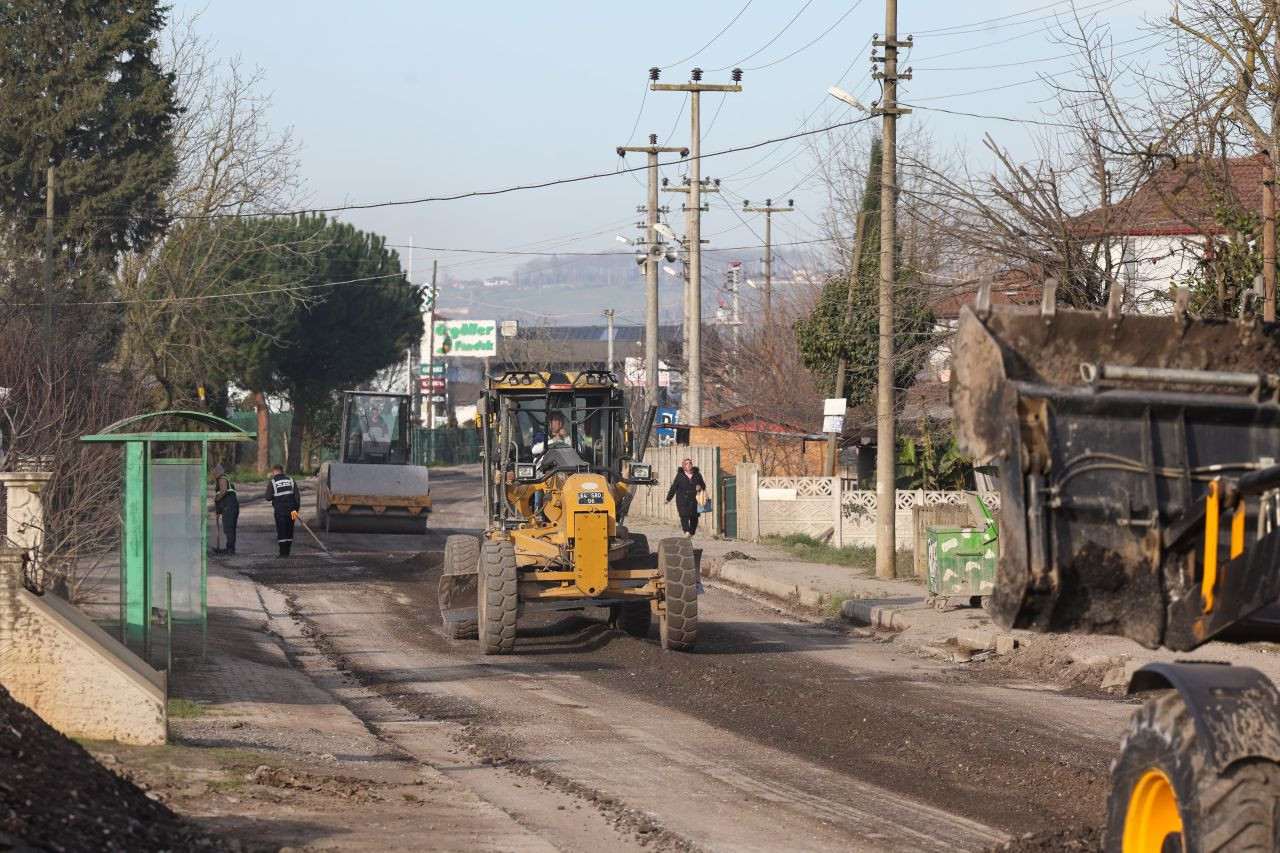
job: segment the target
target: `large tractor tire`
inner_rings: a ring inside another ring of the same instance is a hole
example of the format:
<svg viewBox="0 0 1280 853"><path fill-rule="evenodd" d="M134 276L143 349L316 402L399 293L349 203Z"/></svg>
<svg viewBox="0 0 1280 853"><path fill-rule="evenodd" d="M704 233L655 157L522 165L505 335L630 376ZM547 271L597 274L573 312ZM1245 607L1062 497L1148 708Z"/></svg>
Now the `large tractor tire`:
<svg viewBox="0 0 1280 853"><path fill-rule="evenodd" d="M478 637L483 655L510 654L514 650L518 613L518 578L514 544L509 540L486 540L480 550L478 612Z"/></svg>
<svg viewBox="0 0 1280 853"><path fill-rule="evenodd" d="M463 590L465 596L465 587L476 588L477 574L480 552L480 542L478 538L470 535L451 535L446 539L442 575L442 583L452 583L455 590ZM478 634L477 619L443 622L447 636L456 639L476 639ZM461 596L452 590L451 601ZM442 603L445 597L441 596Z"/></svg>
<svg viewBox="0 0 1280 853"><path fill-rule="evenodd" d="M628 531L628 535L632 542L629 553L630 556L649 556L650 552L648 540L646 534L632 533Z"/></svg>
<svg viewBox="0 0 1280 853"><path fill-rule="evenodd" d="M1109 797L1105 847L1108 853L1217 853L1276 850L1280 839L1277 813L1280 802L1280 765L1264 759L1249 759L1234 763L1219 774L1207 770L1191 713L1176 690L1148 702L1135 714L1112 771L1113 788Z"/></svg>
<svg viewBox="0 0 1280 853"><path fill-rule="evenodd" d="M652 608L648 600L642 602L622 604L618 612L617 626L628 635L640 638L648 638L652 622Z"/></svg>
<svg viewBox="0 0 1280 853"><path fill-rule="evenodd" d="M697 571L694 550L691 542L686 537L662 539L659 544L658 555L659 568L663 576L665 591L665 606L659 612L659 626L661 648L677 651L692 651L696 644L698 624Z"/></svg>

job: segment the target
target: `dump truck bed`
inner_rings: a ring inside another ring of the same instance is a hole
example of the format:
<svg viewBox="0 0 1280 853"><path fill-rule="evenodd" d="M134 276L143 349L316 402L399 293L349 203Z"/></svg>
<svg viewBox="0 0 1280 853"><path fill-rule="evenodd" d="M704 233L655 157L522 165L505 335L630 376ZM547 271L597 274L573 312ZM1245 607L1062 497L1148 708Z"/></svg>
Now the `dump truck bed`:
<svg viewBox="0 0 1280 853"><path fill-rule="evenodd" d="M1044 631L1121 634L1149 646L1191 649L1276 598L1280 592L1274 512L1261 521L1259 496L1241 497L1240 531L1234 543L1229 516L1215 546L1205 538L1219 523L1207 500L1213 483L1224 497L1241 478L1267 469L1280 459L1280 348L1277 329L1252 322L1205 321L1183 316L1110 315L1104 312L1018 308L979 311L966 307L959 322L952 378L952 399L961 446L980 460L997 463L1002 495L1000 522L1001 551L991 609L1000 625Z"/></svg>

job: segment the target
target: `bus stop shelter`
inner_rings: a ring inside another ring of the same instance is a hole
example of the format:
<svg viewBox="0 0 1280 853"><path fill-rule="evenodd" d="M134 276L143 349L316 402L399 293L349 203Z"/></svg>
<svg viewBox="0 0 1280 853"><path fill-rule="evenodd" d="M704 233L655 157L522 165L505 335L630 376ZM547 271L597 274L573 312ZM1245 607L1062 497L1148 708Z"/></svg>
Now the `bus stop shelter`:
<svg viewBox="0 0 1280 853"><path fill-rule="evenodd" d="M154 616L162 614L169 624L200 626L202 655L207 634L207 508L209 497L208 463L210 442L253 442L257 435L209 413L190 411L161 411L125 418L110 425L97 434L82 436L82 441L123 445L124 454L121 499L120 608L120 639L148 659L151 653ZM164 429L146 431L149 424L160 425Z"/></svg>

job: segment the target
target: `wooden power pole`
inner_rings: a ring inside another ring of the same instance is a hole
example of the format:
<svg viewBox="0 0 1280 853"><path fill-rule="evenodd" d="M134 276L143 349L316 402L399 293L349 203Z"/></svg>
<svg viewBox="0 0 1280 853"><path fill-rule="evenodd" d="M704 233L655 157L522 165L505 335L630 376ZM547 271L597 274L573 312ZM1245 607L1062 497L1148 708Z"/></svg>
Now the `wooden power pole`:
<svg viewBox="0 0 1280 853"><path fill-rule="evenodd" d="M764 246L765 250L764 265L764 290L763 295L764 321L767 329L770 325L772 320L772 257L771 218L773 213L785 213L794 211L794 201L789 199L786 207L776 207L772 205L772 199L767 199L764 207L750 207L748 201L744 199L743 206L745 212L765 213L765 227Z"/></svg>
<svg viewBox="0 0 1280 853"><path fill-rule="evenodd" d="M642 152L648 154L646 221L646 236L644 269L646 277L646 324L645 341L646 405L657 405L659 397L659 347L658 336L659 314L659 266L664 254L656 229L659 209L658 198L659 165L658 156L662 153L678 153L682 157L689 157L689 148L658 147L656 134L650 134L649 145L644 147L619 147L615 150L620 158L628 152Z"/></svg>
<svg viewBox="0 0 1280 853"><path fill-rule="evenodd" d="M659 69L655 67L649 70L651 91L681 91L689 94L691 110L691 135L689 227L688 231L690 296L685 319L689 337L689 349L685 373L685 398L683 404L686 422L696 425L701 423L702 414L701 340L701 317L702 281L700 221L702 209L701 194L703 187L700 169L700 94L705 91L741 92L742 69L734 68L731 73L732 85L705 84L701 82L702 70L698 68L693 69L690 82L682 84L658 84Z"/></svg>
<svg viewBox="0 0 1280 853"><path fill-rule="evenodd" d="M883 57L872 54L872 64L883 61L883 71L876 71L873 76L883 81L882 105L876 110L883 118L881 180L879 322L877 413L877 447L876 576L887 580L895 575L896 539L895 535L896 501L895 477L896 441L894 375L894 292L896 276L896 124L898 116L911 111L897 106L897 83L899 79L909 79L909 74L899 74L897 64L899 47L910 47L911 41L899 41L897 37L897 0L886 0L885 34L883 39L873 39L873 46L885 48Z"/></svg>

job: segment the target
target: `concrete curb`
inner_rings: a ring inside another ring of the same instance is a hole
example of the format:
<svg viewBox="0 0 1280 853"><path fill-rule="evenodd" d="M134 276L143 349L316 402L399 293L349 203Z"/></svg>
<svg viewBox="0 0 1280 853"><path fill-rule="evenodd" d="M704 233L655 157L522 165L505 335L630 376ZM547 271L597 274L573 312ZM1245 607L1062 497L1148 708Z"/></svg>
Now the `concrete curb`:
<svg viewBox="0 0 1280 853"><path fill-rule="evenodd" d="M863 601L852 599L844 601L841 607L841 615L852 622L877 628L899 631L906 629L909 625L900 609L889 605L878 605Z"/></svg>
<svg viewBox="0 0 1280 853"><path fill-rule="evenodd" d="M732 561L722 563L712 576L782 599L795 600L804 606L819 607L824 603L825 597L816 591L808 588L775 580L739 566Z"/></svg>

